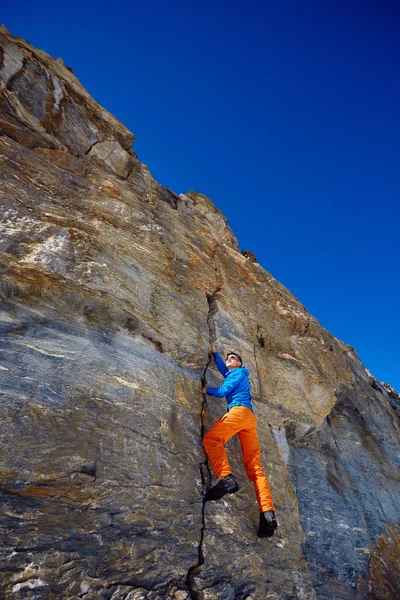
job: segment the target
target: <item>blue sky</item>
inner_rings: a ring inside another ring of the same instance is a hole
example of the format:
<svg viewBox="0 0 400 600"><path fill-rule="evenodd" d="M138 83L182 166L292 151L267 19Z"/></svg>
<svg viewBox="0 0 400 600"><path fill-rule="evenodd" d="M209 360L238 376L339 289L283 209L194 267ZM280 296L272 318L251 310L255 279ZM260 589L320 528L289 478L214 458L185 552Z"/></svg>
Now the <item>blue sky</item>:
<svg viewBox="0 0 400 600"><path fill-rule="evenodd" d="M291 290L317 319L334 335L355 348L365 365L375 376L400 390L400 321L398 311L400 284L399 216L400 178L400 35L400 5L395 1L351 1L311 2L307 0L190 3L178 0L141 2L117 0L107 6L92 1L61 4L46 1L14 3L7 0L0 17L9 30L69 65L94 98L136 134L135 151L159 182L180 194L192 189L207 194L226 215L242 249L254 250L261 265Z"/></svg>

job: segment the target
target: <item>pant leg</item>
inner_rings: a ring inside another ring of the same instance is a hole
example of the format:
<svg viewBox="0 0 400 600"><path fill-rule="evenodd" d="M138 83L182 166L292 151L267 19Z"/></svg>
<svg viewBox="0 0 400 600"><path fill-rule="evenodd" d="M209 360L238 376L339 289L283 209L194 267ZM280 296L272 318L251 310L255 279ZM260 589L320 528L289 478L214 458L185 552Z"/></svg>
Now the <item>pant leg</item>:
<svg viewBox="0 0 400 600"><path fill-rule="evenodd" d="M258 440L257 427L255 416L254 418L254 426L243 430L238 433L242 449L244 463L249 480L253 482L260 511L263 512L271 510L275 510L268 480L263 471L260 454L261 452Z"/></svg>
<svg viewBox="0 0 400 600"><path fill-rule="evenodd" d="M232 436L236 434L243 426L243 409L250 410L244 407L233 407L230 411L223 416L220 420L215 423L204 437L203 442L206 453L210 461L214 474L216 478L222 477L232 473L224 446Z"/></svg>

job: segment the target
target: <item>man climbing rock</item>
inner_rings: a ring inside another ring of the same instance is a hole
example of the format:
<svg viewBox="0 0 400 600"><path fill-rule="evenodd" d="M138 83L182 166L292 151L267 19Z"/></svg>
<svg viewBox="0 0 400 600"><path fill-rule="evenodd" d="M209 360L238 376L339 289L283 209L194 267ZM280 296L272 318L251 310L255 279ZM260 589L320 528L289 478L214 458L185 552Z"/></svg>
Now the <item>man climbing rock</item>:
<svg viewBox="0 0 400 600"><path fill-rule="evenodd" d="M224 446L233 435L238 434L243 454L243 460L249 480L253 482L260 511L260 520L258 532L258 537L269 537L273 535L277 527L275 511L269 484L261 466L260 449L257 432L257 423L252 404L249 380L249 371L243 366L241 357L235 352L228 353L225 363L217 351L215 345L211 344L212 351L217 368L225 378L224 384L217 388L203 387L203 394L209 394L218 398L226 397L229 411L216 423L210 429L203 439L204 447L213 469L214 474L218 481L206 492L205 501L218 500L228 493L232 494L238 491L239 487L232 473Z"/></svg>

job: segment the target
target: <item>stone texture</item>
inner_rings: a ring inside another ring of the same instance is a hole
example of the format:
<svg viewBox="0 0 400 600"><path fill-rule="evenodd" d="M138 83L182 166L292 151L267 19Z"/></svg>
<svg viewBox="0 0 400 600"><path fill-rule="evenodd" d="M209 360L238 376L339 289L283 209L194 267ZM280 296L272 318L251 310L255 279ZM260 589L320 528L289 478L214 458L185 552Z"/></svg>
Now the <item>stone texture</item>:
<svg viewBox="0 0 400 600"><path fill-rule="evenodd" d="M156 182L131 148L134 136L94 101L67 67L1 28L0 33L0 127L1 201L0 250L1 343L0 347L1 429L0 597L8 598L162 599L166 598L211 600L399 598L400 592L397 554L400 507L400 398L393 388L377 381L365 370L354 351L324 330L295 297L258 264L251 250L242 254L225 218L207 197L192 191L179 196ZM242 489L235 496L204 506L201 489L211 480L200 437L224 411L225 401L201 397L203 378L212 386L220 381L209 355L209 340L216 340L220 350L239 349L250 371L264 464L271 483L280 525L273 539L257 539L258 511L252 487L246 479L238 439L228 443L231 462Z"/></svg>

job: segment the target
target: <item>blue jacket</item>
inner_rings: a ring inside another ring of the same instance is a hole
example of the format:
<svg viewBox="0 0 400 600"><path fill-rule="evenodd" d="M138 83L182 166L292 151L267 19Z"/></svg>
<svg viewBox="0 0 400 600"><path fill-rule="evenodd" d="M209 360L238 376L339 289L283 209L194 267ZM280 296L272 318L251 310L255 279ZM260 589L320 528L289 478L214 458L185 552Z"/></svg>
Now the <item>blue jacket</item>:
<svg viewBox="0 0 400 600"><path fill-rule="evenodd" d="M225 397L228 405L228 411L234 406L246 406L254 412L250 393L249 372L246 367L235 368L231 370L228 369L220 355L216 352L214 355L215 362L218 369L225 378L224 384L217 388L206 388L206 393L219 398Z"/></svg>

